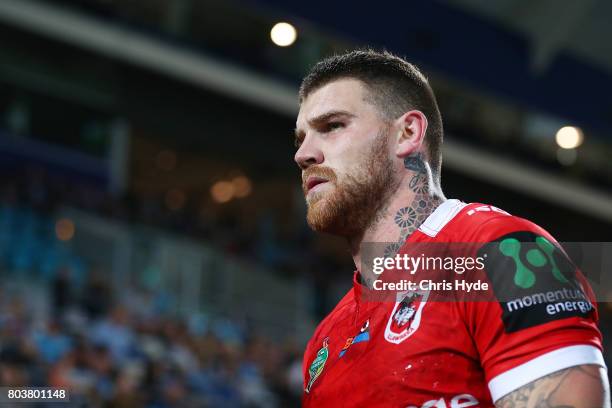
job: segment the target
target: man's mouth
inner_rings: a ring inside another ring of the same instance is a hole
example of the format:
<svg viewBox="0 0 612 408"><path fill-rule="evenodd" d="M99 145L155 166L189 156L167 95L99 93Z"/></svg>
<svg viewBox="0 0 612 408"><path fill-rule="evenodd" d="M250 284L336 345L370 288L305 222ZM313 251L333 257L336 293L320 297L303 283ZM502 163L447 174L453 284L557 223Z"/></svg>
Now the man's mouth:
<svg viewBox="0 0 612 408"><path fill-rule="evenodd" d="M308 194L312 189L321 184L328 182L328 180L321 177L312 176L307 179L306 184L306 190Z"/></svg>

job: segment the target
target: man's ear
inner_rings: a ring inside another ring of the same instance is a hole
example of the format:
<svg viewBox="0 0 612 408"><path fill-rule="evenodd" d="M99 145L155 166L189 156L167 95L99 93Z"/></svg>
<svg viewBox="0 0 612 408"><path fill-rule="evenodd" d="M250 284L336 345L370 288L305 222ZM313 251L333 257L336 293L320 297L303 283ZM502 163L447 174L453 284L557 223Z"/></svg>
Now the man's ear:
<svg viewBox="0 0 612 408"><path fill-rule="evenodd" d="M399 117L395 122L395 128L397 132L397 136L396 153L397 157L404 158L413 153L420 150L423 144L428 124L427 119L421 111L417 110L411 110Z"/></svg>

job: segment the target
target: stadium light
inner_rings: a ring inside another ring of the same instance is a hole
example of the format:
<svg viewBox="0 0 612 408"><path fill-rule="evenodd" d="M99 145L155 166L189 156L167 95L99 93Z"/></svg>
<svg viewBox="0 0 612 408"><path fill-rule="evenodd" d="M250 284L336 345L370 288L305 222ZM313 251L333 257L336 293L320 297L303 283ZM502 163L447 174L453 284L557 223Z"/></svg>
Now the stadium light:
<svg viewBox="0 0 612 408"><path fill-rule="evenodd" d="M558 130L556 134L556 141L559 147L566 149L572 149L576 148L582 144L584 138L582 130L580 128L571 126L565 126Z"/></svg>
<svg viewBox="0 0 612 408"><path fill-rule="evenodd" d="M288 23L284 22L279 22L273 26L270 32L270 38L277 46L284 47L292 45L295 41L297 37L297 32L294 26Z"/></svg>
<svg viewBox="0 0 612 408"><path fill-rule="evenodd" d="M231 200L234 196L235 191L234 190L234 186L231 182L225 181L218 181L212 186L210 191L212 197L215 202L220 203L225 203Z"/></svg>

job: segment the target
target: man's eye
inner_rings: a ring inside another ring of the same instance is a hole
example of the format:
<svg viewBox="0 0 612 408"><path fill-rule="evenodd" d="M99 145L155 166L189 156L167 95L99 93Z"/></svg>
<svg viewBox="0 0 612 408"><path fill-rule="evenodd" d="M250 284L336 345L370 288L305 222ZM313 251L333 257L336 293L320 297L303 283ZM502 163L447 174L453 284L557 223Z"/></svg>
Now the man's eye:
<svg viewBox="0 0 612 408"><path fill-rule="evenodd" d="M327 131L331 131L344 127L344 124L341 122L330 122L326 124L326 129Z"/></svg>

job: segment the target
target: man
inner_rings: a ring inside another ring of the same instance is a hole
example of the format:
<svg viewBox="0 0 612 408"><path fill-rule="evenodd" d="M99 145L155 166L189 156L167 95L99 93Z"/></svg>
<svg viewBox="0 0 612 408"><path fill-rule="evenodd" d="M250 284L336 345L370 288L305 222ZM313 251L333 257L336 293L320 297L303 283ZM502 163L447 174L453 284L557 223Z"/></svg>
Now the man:
<svg viewBox="0 0 612 408"><path fill-rule="evenodd" d="M483 406L514 407L610 407L607 374L601 351L601 336L596 325L597 316L588 286L579 272L567 269L568 262L551 236L539 226L491 206L445 199L440 186L442 123L435 97L425 77L412 65L390 53L362 50L328 58L315 65L300 87L300 108L296 125L296 162L302 171L302 183L308 209L307 220L313 230L346 237L356 266L352 289L320 324L308 344L303 360L304 384L303 406L322 407L460 407ZM486 276L495 293L496 302L433 302L424 291L414 290L399 294L395 302L364 302L364 294L374 291L378 277L363 261L365 243L388 243L385 255L403 254L412 243L459 242L483 243L477 252L486 259ZM538 245L525 253L522 243Z"/></svg>

